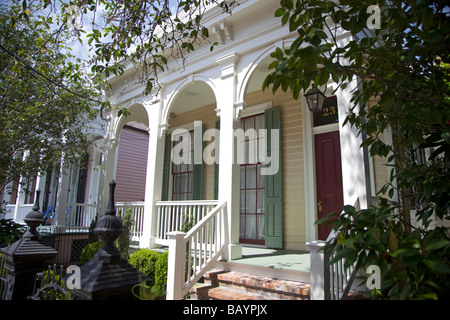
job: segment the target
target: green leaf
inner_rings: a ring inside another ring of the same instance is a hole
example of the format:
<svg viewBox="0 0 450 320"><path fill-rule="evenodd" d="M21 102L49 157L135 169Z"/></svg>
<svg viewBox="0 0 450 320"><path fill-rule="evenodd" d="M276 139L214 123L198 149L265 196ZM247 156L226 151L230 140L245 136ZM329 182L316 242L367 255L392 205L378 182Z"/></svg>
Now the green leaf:
<svg viewBox="0 0 450 320"><path fill-rule="evenodd" d="M283 16L286 11L286 9L282 7L283 8L280 8L276 10L274 15L275 17L279 17Z"/></svg>
<svg viewBox="0 0 450 320"><path fill-rule="evenodd" d="M427 266L431 268L433 270L440 273L450 273L450 267L445 263L441 261L435 260L426 260L425 262Z"/></svg>
<svg viewBox="0 0 450 320"><path fill-rule="evenodd" d="M449 245L450 245L450 241L449 241L445 239L438 239L434 240L431 240L430 243L425 244L424 247L425 251L429 252L444 248L445 247Z"/></svg>

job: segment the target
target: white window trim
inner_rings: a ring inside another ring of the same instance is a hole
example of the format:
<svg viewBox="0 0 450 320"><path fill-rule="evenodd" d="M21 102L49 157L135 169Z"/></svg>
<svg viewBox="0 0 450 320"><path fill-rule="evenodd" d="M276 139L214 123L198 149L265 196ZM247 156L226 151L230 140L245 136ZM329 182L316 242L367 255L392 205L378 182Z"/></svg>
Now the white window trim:
<svg viewBox="0 0 450 320"><path fill-rule="evenodd" d="M257 114L262 113L267 109L273 108L272 107L272 101L268 101L270 102L267 102L255 105L248 107L246 107L240 110L239 117L240 119L246 117L252 116Z"/></svg>

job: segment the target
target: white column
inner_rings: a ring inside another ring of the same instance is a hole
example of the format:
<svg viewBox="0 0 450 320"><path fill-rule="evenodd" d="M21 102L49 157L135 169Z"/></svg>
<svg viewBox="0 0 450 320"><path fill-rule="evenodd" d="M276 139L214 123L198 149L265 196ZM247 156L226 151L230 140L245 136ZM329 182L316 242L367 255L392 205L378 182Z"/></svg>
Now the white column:
<svg viewBox="0 0 450 320"><path fill-rule="evenodd" d="M157 209L155 205L156 201L161 200L163 175L164 153L164 141L165 135L160 135L159 118L160 120L161 105L160 101L153 104L149 104L146 106L149 117L149 142L147 162L146 184L145 195L143 233L140 240L140 248L150 248L155 247L154 240L157 228Z"/></svg>
<svg viewBox="0 0 450 320"><path fill-rule="evenodd" d="M57 197L55 213L55 217L54 226L65 226L66 222L67 212L68 199L70 178L70 171L71 171L69 167L64 166L64 156L61 161L61 165L59 173L58 184Z"/></svg>
<svg viewBox="0 0 450 320"><path fill-rule="evenodd" d="M362 135L358 135L357 129L349 124L342 126L347 116L348 111L352 106L350 100L357 84L355 79L344 90L338 89L336 93L338 103L341 151L344 205L348 204L353 205L352 201L354 201L355 197L359 197L360 204L362 209L367 208L366 167L365 169L364 150L360 146L363 141Z"/></svg>
<svg viewBox="0 0 450 320"><path fill-rule="evenodd" d="M98 186L99 188L97 204L98 210L97 215L100 216L104 214L109 198L109 182L115 178L115 174L117 162L117 154L118 140L114 138L114 133L108 133L111 138L107 138L104 144L103 149L103 156L104 162L102 163L103 167Z"/></svg>
<svg viewBox="0 0 450 320"><path fill-rule="evenodd" d="M236 65L240 56L233 52L215 60L221 66L221 75L219 85L221 93L217 100L217 107L220 118L220 139L219 162L219 186L218 197L219 203L226 201L227 203L229 239L229 243L223 255L224 260L230 260L242 257L242 247L239 243L239 201L240 193L239 182L240 176L239 169L239 165L235 159L235 144L234 133L236 118L235 106L236 86Z"/></svg>

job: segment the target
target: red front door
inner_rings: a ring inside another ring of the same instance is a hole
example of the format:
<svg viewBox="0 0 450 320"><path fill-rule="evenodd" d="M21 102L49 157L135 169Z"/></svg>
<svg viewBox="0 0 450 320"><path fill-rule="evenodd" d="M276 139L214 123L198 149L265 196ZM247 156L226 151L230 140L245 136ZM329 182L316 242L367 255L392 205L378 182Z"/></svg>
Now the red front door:
<svg viewBox="0 0 450 320"><path fill-rule="evenodd" d="M315 135L315 154L317 197L317 205L318 219L323 218L331 212L336 212L341 213L343 209L343 192L342 179L339 131L329 132ZM320 240L326 240L329 234L332 229L332 225L318 224L318 235Z"/></svg>

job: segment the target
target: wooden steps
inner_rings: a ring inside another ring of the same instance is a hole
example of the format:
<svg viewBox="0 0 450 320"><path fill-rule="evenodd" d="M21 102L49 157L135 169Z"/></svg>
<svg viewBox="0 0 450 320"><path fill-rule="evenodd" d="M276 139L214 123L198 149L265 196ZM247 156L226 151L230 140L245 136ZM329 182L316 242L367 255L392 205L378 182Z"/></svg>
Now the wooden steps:
<svg viewBox="0 0 450 320"><path fill-rule="evenodd" d="M195 285L191 291L191 299L202 300L309 300L309 284L304 282L284 280L273 278L226 271L224 270L210 270L204 276L204 283Z"/></svg>

